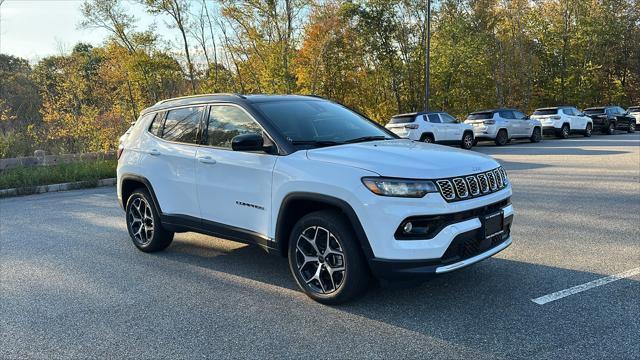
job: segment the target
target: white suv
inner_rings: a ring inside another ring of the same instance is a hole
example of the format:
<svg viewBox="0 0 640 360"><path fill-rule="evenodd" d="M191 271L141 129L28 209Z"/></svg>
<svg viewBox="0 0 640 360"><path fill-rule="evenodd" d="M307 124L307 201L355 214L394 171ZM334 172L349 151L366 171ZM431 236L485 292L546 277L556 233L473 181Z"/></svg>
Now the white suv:
<svg viewBox="0 0 640 360"><path fill-rule="evenodd" d="M565 139L574 133L581 134L589 138L592 134L593 128L593 120L574 107L568 106L561 106L559 107L552 107L536 109L530 118L539 120L542 124L543 128L543 134L553 135Z"/></svg>
<svg viewBox="0 0 640 360"><path fill-rule="evenodd" d="M459 145L465 149L471 149L474 142L473 129L470 125L458 122L455 118L448 114L443 112L420 112L397 115L393 116L386 127L397 135L403 138L430 143L449 144Z"/></svg>
<svg viewBox="0 0 640 360"><path fill-rule="evenodd" d="M353 298L366 289L370 275L386 279L424 276L452 271L488 258L510 245L513 210L510 200L512 191L504 169L492 158L476 153L398 138L383 127L338 104L317 97L216 94L173 99L161 102L143 111L118 153L117 186L118 199L125 212L128 231L136 247L146 252L163 250L171 244L175 232L194 231L236 241L255 244L269 251L288 257L290 269L299 286L312 298L322 303L339 303Z"/></svg>
<svg viewBox="0 0 640 360"><path fill-rule="evenodd" d="M528 139L532 142L538 142L542 140L542 127L541 122L535 119L531 119L523 113L514 109L497 109L480 111L469 114L465 122L466 123L473 126L475 139L478 140L493 140L496 145L502 146L508 143L512 139Z"/></svg>

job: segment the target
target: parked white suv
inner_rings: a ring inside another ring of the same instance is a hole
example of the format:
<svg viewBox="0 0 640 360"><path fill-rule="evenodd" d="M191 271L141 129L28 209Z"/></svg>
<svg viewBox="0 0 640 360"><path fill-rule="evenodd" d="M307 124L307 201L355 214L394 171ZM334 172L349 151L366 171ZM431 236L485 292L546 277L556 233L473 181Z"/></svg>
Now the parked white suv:
<svg viewBox="0 0 640 360"><path fill-rule="evenodd" d="M635 118L636 125L635 129L638 130L640 129L640 106L632 106L627 109L627 111L629 114L631 116Z"/></svg>
<svg viewBox="0 0 640 360"><path fill-rule="evenodd" d="M589 138L592 134L593 128L593 120L574 107L568 106L561 106L557 107L552 107L536 109L530 118L539 120L542 124L543 128L543 134L553 135L565 139L574 133L581 134Z"/></svg>
<svg viewBox="0 0 640 360"><path fill-rule="evenodd" d="M143 111L119 152L117 191L119 202L125 211L127 228L135 246L146 252L163 250L171 244L175 232L193 231L260 246L269 251L288 257L290 269L299 286L312 298L322 303L339 303L353 298L366 289L370 275L386 279L423 276L453 271L492 256L510 245L513 208L510 202L512 191L504 169L491 157L462 150L399 139L385 128L338 104L316 97L218 94L173 99L161 102Z"/></svg>
<svg viewBox="0 0 640 360"><path fill-rule="evenodd" d="M496 109L480 111L469 114L465 122L473 127L474 131L474 136L476 140L493 140L496 145L502 146L514 139L528 139L532 142L538 142L542 140L542 127L541 122L535 119L531 119L523 113L514 109Z"/></svg>
<svg viewBox="0 0 640 360"><path fill-rule="evenodd" d="M402 114L393 116L386 127L397 135L403 138L430 143L449 144L459 145L465 149L471 149L474 142L473 129L470 125L458 122L455 118L448 114L443 112L421 112L417 113Z"/></svg>

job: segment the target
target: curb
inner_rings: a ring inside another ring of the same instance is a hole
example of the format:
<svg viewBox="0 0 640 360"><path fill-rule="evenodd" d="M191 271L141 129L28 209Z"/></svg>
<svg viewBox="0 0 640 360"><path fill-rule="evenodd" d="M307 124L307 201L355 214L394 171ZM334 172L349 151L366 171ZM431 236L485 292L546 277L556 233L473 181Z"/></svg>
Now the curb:
<svg viewBox="0 0 640 360"><path fill-rule="evenodd" d="M116 183L116 178L109 178L107 179L93 180L56 184L37 186L7 189L0 190L0 198L12 197L24 195L38 194L50 192L56 192L79 189L97 187L114 186Z"/></svg>

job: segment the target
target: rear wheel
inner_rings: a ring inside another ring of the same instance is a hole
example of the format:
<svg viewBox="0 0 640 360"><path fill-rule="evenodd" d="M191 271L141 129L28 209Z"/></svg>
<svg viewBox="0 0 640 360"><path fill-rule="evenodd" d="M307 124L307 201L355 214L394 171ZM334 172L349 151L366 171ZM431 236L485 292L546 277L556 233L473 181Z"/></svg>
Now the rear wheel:
<svg viewBox="0 0 640 360"><path fill-rule="evenodd" d="M424 134L422 138L422 141L426 143L434 143L434 139L433 135L429 134Z"/></svg>
<svg viewBox="0 0 640 360"><path fill-rule="evenodd" d="M326 304L336 304L348 301L362 294L369 285L369 271L354 234L353 230L350 225L340 213L328 210L324 210L305 215L297 222L292 231L289 242L288 256L290 269L296 281L308 296L317 301Z"/></svg>
<svg viewBox="0 0 640 360"><path fill-rule="evenodd" d="M633 122L631 122L630 121L629 126L628 132L631 133L635 132L636 126L637 125Z"/></svg>
<svg viewBox="0 0 640 360"><path fill-rule="evenodd" d="M534 143L540 142L542 139L542 134L540 128L536 127L537 128L534 128L533 132L530 138L530 141Z"/></svg>
<svg viewBox="0 0 640 360"><path fill-rule="evenodd" d="M475 142L473 135L470 133L465 133L463 136L461 144L461 147L468 150L472 148L474 145L474 140Z"/></svg>
<svg viewBox="0 0 640 360"><path fill-rule="evenodd" d="M590 124L587 124L584 135L586 137L591 137L593 129L592 128L592 124L588 123Z"/></svg>
<svg viewBox="0 0 640 360"><path fill-rule="evenodd" d="M495 144L499 146L504 146L508 141L508 135L506 130L502 129L498 131L498 132L495 139Z"/></svg>
<svg viewBox="0 0 640 360"><path fill-rule="evenodd" d="M569 137L570 133L570 129L569 125L565 124L564 123L559 133L559 137L563 139L567 139Z"/></svg>
<svg viewBox="0 0 640 360"><path fill-rule="evenodd" d="M615 129L616 127L615 123L611 122L610 122L607 128L606 133L610 135L613 135L615 133Z"/></svg>
<svg viewBox="0 0 640 360"><path fill-rule="evenodd" d="M151 197L146 189L136 189L127 201L126 212L127 227L130 236L135 246L142 251L147 252L153 252L163 250L170 245L173 239L174 233L166 230L161 225L158 212L156 210Z"/></svg>

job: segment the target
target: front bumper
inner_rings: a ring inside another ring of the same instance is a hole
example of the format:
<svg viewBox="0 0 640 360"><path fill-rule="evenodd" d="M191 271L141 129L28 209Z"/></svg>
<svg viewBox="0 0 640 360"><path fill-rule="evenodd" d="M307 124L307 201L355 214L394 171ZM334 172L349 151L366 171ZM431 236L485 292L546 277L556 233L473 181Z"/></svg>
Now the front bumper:
<svg viewBox="0 0 640 360"><path fill-rule="evenodd" d="M368 263L374 276L381 279L421 278L440 273L444 273L459 269L483 260L494 255L503 250L512 243L511 234L511 226L513 222L513 206L508 203L498 207L489 205L483 208L484 210L477 209L472 212L472 218L461 219L455 223L450 223L441 230L436 237L429 240L423 240L419 242L444 240L443 255L435 259L390 259L372 258ZM485 231L483 217L497 211L503 211L503 224L502 233L488 238L484 237ZM414 240L403 240L410 245Z"/></svg>

